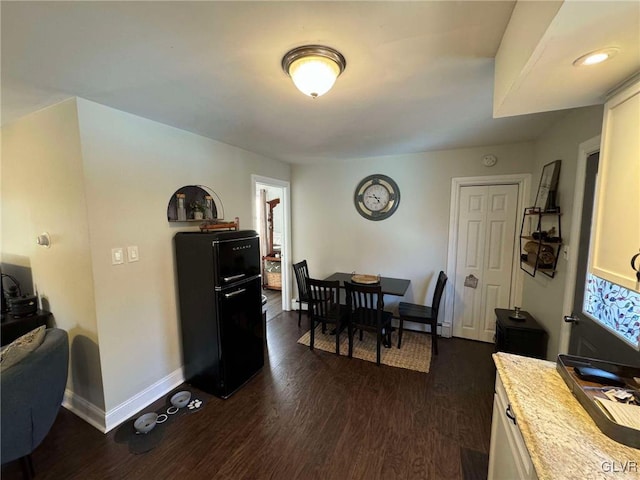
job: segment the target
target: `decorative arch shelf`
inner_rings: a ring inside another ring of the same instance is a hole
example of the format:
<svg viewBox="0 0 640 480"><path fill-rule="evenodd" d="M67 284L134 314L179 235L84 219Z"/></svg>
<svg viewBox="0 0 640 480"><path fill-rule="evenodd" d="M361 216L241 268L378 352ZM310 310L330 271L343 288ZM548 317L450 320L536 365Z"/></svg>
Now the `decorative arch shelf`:
<svg viewBox="0 0 640 480"><path fill-rule="evenodd" d="M212 190L206 186L198 185L187 185L176 190L169 200L167 208L167 220L170 222L188 222L221 221L224 219L224 209L220 197ZM202 210L202 218L196 213Z"/></svg>

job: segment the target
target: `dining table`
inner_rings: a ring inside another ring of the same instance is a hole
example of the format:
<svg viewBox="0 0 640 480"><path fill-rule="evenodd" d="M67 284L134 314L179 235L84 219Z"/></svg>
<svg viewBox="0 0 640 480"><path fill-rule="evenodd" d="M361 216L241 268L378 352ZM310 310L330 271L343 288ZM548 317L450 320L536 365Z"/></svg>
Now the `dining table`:
<svg viewBox="0 0 640 480"><path fill-rule="evenodd" d="M380 284L383 295L404 296L410 284L410 280L406 279L402 279L380 276ZM353 273L336 272L323 280L328 281L334 281L338 280L340 283L340 288L344 290L344 281L352 282Z"/></svg>
<svg viewBox="0 0 640 480"><path fill-rule="evenodd" d="M380 276L380 284L383 295L404 296L410 284L410 280L387 277ZM352 282L353 273L336 272L323 280L328 281L339 281L341 290L345 290L345 282ZM347 325L341 325L339 329L342 331ZM335 335L335 327L330 333L331 335Z"/></svg>

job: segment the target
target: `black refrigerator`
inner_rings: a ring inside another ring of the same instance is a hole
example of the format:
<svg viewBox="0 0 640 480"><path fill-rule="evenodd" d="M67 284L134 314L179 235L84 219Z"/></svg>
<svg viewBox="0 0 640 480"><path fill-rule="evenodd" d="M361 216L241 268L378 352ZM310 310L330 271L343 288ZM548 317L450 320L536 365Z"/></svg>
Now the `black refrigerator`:
<svg viewBox="0 0 640 480"><path fill-rule="evenodd" d="M211 233L193 232L181 232L176 234L174 240L175 246L183 360L186 381L197 388L226 399L259 371L264 364L264 335L262 317L259 237L256 232L249 230Z"/></svg>

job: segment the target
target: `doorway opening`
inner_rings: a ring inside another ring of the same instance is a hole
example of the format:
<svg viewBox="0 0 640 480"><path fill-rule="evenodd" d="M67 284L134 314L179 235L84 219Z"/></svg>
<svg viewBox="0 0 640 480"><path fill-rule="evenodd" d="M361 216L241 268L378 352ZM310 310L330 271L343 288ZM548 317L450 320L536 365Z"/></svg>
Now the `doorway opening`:
<svg viewBox="0 0 640 480"><path fill-rule="evenodd" d="M290 296L290 280L289 269L290 247L290 234L289 221L290 217L289 194L289 182L253 175L252 179L253 189L253 217L254 229L260 234L260 250L262 262L261 270L263 293L267 300L266 304L267 324L284 310L289 310L287 300Z"/></svg>

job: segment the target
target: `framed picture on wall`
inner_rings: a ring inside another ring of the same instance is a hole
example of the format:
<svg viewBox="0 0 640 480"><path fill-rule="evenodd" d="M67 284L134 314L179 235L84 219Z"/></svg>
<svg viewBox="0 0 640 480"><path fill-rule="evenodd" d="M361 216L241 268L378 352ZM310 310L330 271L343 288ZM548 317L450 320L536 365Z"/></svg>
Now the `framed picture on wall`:
<svg viewBox="0 0 640 480"><path fill-rule="evenodd" d="M561 160L557 160L547 164L543 168L534 207L544 212L545 211L554 210L556 207L556 197L560 170Z"/></svg>

